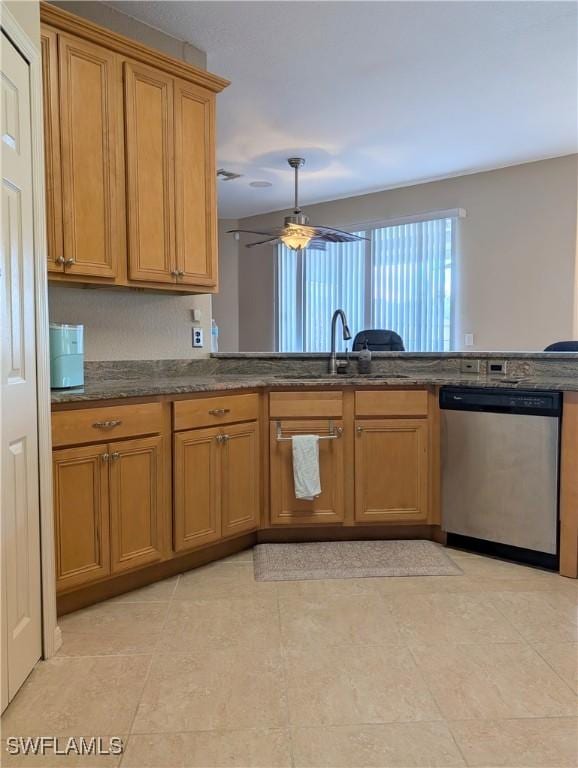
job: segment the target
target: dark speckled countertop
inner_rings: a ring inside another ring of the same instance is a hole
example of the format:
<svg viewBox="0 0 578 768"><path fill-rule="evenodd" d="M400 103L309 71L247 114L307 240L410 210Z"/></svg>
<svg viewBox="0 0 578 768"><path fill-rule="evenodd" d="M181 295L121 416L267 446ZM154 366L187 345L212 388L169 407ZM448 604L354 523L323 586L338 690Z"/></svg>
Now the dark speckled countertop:
<svg viewBox="0 0 578 768"><path fill-rule="evenodd" d="M378 357L371 375L346 375L328 376L325 372L325 358L276 358L275 363L269 358L255 356L222 358L212 358L202 361L149 361L118 363L87 363L86 382L83 388L52 391L52 402L54 406L67 403L216 392L261 388L273 389L330 387L391 386L402 387L450 385L567 391L578 391L578 361L576 357L544 361L543 356L510 358L507 374L503 377L487 376L486 360L482 359L481 374L463 374L458 357L437 356L426 360L408 356L405 360ZM496 359L509 359L505 354L495 354ZM357 363L353 360L351 366L355 370Z"/></svg>

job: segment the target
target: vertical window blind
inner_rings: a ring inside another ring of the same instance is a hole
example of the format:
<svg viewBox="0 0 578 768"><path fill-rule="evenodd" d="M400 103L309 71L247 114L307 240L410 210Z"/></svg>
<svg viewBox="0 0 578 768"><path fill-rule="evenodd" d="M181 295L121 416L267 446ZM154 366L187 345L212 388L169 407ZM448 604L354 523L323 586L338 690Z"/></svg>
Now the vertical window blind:
<svg viewBox="0 0 578 768"><path fill-rule="evenodd" d="M325 251L312 250L294 251L282 245L277 246L277 350L284 352L322 352L329 350L331 315L336 308L343 307L353 334L368 328L392 329L401 336L407 351L448 351L452 342L452 269L454 258L455 218L441 218L376 228L357 232L369 239L352 243L328 243ZM344 351L345 343L339 339L339 350Z"/></svg>

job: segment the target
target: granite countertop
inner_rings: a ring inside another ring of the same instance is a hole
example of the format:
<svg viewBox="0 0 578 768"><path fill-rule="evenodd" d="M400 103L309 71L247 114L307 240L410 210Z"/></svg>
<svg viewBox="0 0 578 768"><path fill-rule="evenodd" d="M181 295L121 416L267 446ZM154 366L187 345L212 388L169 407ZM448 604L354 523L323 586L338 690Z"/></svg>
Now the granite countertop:
<svg viewBox="0 0 578 768"><path fill-rule="evenodd" d="M225 374L203 375L192 374L184 375L154 375L141 378L108 378L87 380L83 388L52 390L51 399L53 405L67 403L194 393L252 389L263 387L274 389L330 387L391 386L400 387L453 385L460 386L553 390L558 391L578 391L578 377L557 376L497 377L482 375L464 375L449 372L440 374L411 372L407 374L376 373L369 375L346 375L326 376L313 374L295 375L290 373L280 374Z"/></svg>

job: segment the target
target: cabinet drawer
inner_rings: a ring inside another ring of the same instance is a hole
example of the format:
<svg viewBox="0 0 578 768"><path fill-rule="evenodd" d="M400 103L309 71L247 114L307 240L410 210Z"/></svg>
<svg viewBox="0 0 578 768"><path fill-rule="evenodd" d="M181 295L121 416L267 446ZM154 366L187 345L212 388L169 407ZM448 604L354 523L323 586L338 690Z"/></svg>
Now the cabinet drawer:
<svg viewBox="0 0 578 768"><path fill-rule="evenodd" d="M178 401L174 403L173 418L173 426L176 431L243 421L255 420L259 419L259 394L246 394L244 395L234 395Z"/></svg>
<svg viewBox="0 0 578 768"><path fill-rule="evenodd" d="M126 437L159 433L162 427L161 403L146 403L141 404L101 407L97 408L56 412L52 414L52 442L54 447L94 442L104 442Z"/></svg>
<svg viewBox="0 0 578 768"><path fill-rule="evenodd" d="M270 418L322 418L341 417L343 412L342 392L281 392L271 393L269 403Z"/></svg>
<svg viewBox="0 0 578 768"><path fill-rule="evenodd" d="M355 391L355 416L428 416L428 394L426 390L391 390L389 391Z"/></svg>

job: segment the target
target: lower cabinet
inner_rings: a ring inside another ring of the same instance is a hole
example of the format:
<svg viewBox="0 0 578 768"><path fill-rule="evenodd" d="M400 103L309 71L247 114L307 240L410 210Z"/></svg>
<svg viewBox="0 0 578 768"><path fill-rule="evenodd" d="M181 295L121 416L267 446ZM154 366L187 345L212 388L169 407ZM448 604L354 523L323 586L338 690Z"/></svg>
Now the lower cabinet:
<svg viewBox="0 0 578 768"><path fill-rule="evenodd" d="M163 534L165 525L163 484L162 479L162 451L163 439L158 436L109 444L110 483L109 488L111 531L111 567L113 573L119 572L160 560L163 550Z"/></svg>
<svg viewBox="0 0 578 768"><path fill-rule="evenodd" d="M104 458L108 452L107 444L87 447L55 450L53 454L53 471L57 590L61 590L89 583L110 574L109 522L109 467Z"/></svg>
<svg viewBox="0 0 578 768"><path fill-rule="evenodd" d="M222 538L257 529L260 521L260 480L259 433L258 422L252 421L246 423L191 430L174 434L173 460L174 482L174 548L177 552L191 550L197 547L215 542Z"/></svg>
<svg viewBox="0 0 578 768"><path fill-rule="evenodd" d="M377 419L373 420L356 420L355 428L355 522L426 522L428 517L428 422L424 419Z"/></svg>
<svg viewBox="0 0 578 768"><path fill-rule="evenodd" d="M344 478L345 474L343 444L343 438L319 441L320 476L322 492L318 497L310 501L297 499L295 495L293 474L292 441L277 441L277 422L270 423L270 498L271 520L273 524L299 525L306 524L338 524L344 521ZM287 437L300 434L326 434L329 430L328 422L316 420L288 421L280 422L282 436ZM343 428L343 421L335 420L333 424L336 431Z"/></svg>
<svg viewBox="0 0 578 768"><path fill-rule="evenodd" d="M163 439L159 436L91 446L54 450L53 455L57 590L61 591L83 585L110 575L160 560L163 556L163 530L166 522L163 482Z"/></svg>

